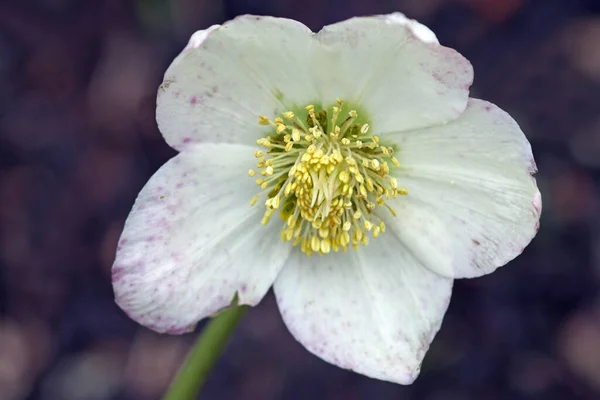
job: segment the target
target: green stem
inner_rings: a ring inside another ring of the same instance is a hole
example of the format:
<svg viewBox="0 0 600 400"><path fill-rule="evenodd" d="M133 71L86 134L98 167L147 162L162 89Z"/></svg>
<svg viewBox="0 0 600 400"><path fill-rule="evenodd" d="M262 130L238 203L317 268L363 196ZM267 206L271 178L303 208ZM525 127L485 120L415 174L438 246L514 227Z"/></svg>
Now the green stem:
<svg viewBox="0 0 600 400"><path fill-rule="evenodd" d="M248 307L235 305L221 312L208 323L199 337L183 365L172 382L163 400L195 400L211 369L222 352L235 328Z"/></svg>

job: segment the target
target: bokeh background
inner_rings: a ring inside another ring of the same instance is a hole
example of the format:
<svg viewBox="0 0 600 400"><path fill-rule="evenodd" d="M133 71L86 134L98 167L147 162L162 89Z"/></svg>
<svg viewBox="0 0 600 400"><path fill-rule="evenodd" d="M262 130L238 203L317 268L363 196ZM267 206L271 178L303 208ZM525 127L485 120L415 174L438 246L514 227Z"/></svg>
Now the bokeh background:
<svg viewBox="0 0 600 400"><path fill-rule="evenodd" d="M286 332L271 294L247 314L207 383L203 399L336 399L458 400L532 399L559 400L600 398L600 221L598 212L600 176L600 0L13 0L0 3L0 400L59 400L158 399L194 340L194 335L161 336L135 325L114 305L110 281L110 269L120 231L138 190L158 167L175 154L162 140L154 119L155 97L163 72L194 31L245 13L293 17L317 31L324 25L357 15L401 11L431 26L443 44L457 49L474 63L476 79L471 94L498 104L518 120L531 141L540 171L537 177L545 201L540 234L518 259L488 277L457 282L445 322L425 360L421 376L413 386L404 387L369 379L334 367L309 354Z"/></svg>

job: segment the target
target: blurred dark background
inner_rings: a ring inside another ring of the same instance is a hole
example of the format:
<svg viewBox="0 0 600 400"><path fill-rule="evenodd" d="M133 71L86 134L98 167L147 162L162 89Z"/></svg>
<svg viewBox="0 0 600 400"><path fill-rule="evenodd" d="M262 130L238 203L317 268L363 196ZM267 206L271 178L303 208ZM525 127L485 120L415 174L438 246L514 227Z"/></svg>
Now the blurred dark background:
<svg viewBox="0 0 600 400"><path fill-rule="evenodd" d="M163 72L194 31L245 13L293 17L315 29L352 16L400 11L431 26L443 44L457 49L474 63L476 79L471 94L498 104L518 120L531 141L540 172L537 176L544 202L542 229L520 258L488 277L456 282L452 303L441 330L425 360L421 377L408 388L373 380L328 365L304 350L285 329L271 295L248 313L206 385L203 399L395 399L399 400L600 399L600 217L598 212L600 177L600 0L129 0L3 0L0 7L0 400L53 400L158 399L194 339L194 335L174 337L157 335L134 324L113 303L109 272L121 228L138 191L157 168L175 153L162 141L154 119L155 97Z"/></svg>

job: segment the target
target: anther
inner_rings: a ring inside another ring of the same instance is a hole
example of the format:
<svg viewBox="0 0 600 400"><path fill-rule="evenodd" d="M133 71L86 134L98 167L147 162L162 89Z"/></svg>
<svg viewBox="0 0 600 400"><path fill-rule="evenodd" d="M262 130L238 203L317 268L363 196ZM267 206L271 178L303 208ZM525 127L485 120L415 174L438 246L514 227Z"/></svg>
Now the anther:
<svg viewBox="0 0 600 400"><path fill-rule="evenodd" d="M292 138L295 142L299 142L301 139L301 135L299 130L295 129L293 129L292 134Z"/></svg>
<svg viewBox="0 0 600 400"><path fill-rule="evenodd" d="M309 117L305 122L289 109L272 120L263 115L259 116L259 125L272 125L272 132L255 142L268 150L255 152L257 170L249 169L248 176L257 176L256 183L262 191L251 199L251 204L255 204L264 191L266 209L261 222L266 225L277 208L281 209L278 213L285 223L281 232L281 239L299 246L307 256L347 250L350 245L355 248L368 244L369 239L366 233L371 231L374 238L385 232L385 227L375 208L383 205L395 216L395 211L385 202L392 197L408 193L406 188L398 187L398 179L389 175L389 164L398 167L399 161L392 155L393 149L380 144L380 137L367 135L371 129L368 123L361 124L355 123L359 113L352 108L342 122L337 122L343 107L343 101L339 98L329 110L316 108L311 103L305 107Z"/></svg>

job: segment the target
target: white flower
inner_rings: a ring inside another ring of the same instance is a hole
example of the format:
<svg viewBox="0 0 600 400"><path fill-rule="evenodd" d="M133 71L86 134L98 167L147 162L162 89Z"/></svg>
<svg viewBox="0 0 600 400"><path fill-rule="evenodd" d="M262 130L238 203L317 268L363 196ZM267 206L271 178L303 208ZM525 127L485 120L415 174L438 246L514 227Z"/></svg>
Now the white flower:
<svg viewBox="0 0 600 400"><path fill-rule="evenodd" d="M228 306L236 293L241 304L256 305L272 285L284 320L294 337L310 351L333 364L376 378L406 384L416 379L423 358L449 304L453 279L477 277L491 272L520 254L538 230L542 199L531 175L537 172L529 143L515 121L492 103L467 98L473 75L470 63L456 51L440 45L430 29L399 14L356 18L325 27L316 35L299 22L280 18L245 16L194 34L190 44L168 69L158 94L157 120L166 142L181 153L163 166L143 188L125 224L112 274L117 302L134 320L159 332L182 333L193 329L198 321Z"/></svg>

